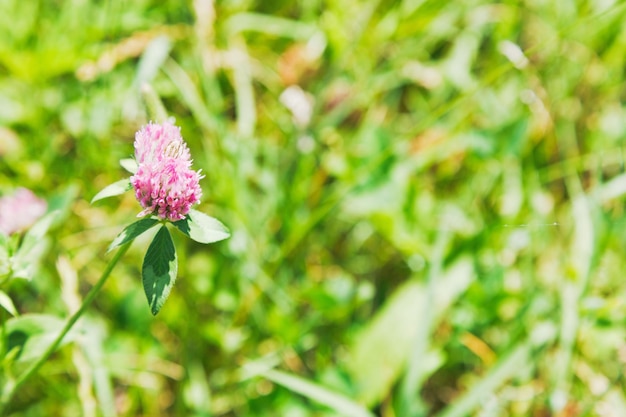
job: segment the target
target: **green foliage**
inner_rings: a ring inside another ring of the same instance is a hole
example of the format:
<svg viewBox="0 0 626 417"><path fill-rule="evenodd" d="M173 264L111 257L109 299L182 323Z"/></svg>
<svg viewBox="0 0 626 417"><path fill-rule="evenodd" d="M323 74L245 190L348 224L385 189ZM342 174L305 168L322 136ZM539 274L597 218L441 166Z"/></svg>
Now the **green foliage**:
<svg viewBox="0 0 626 417"><path fill-rule="evenodd" d="M15 238L7 238L3 236L4 243L2 244L3 248L0 257L1 266L0 275L3 279L20 278L29 280L32 279L36 272L42 257L44 256L50 242L47 236L48 231L54 220L59 216L59 211L54 211L47 214L40 219L26 231L19 244ZM17 243L17 248L12 246Z"/></svg>
<svg viewBox="0 0 626 417"><path fill-rule="evenodd" d="M230 233L226 227L218 220L199 211L191 209L189 213L184 219L173 223L180 231L192 239L197 242L206 244L220 241L230 237Z"/></svg>
<svg viewBox="0 0 626 417"><path fill-rule="evenodd" d="M36 376L20 388L5 415L202 416L432 416L626 415L622 370L626 320L624 272L625 116L623 101L626 5L622 2L358 1L178 1L90 2L75 0L48 2L4 0L0 4L0 193L23 185L47 200L57 219L20 236L0 237L0 319L2 324L0 386L6 387L36 358L98 280L112 256L105 251L135 240L75 331ZM149 120L144 104L155 106L157 97L182 129L196 167L203 170L203 202L172 233L153 218L135 221L140 208L124 180L101 196L120 195L89 205L92 196L137 169L131 156L134 131ZM15 264L29 280L9 279Z"/></svg>
<svg viewBox="0 0 626 417"><path fill-rule="evenodd" d="M0 292L0 306L2 307L8 312L12 315L15 316L19 315L12 300L5 292L1 291Z"/></svg>
<svg viewBox="0 0 626 417"><path fill-rule="evenodd" d="M111 243L107 251L108 252L126 243L133 241L137 237L154 226L158 223L158 219L149 217L151 218L144 218L133 223L126 227Z"/></svg>
<svg viewBox="0 0 626 417"><path fill-rule="evenodd" d="M91 203L93 203L102 199L115 196L120 195L133 188L128 178L116 182L105 187L92 198Z"/></svg>
<svg viewBox="0 0 626 417"><path fill-rule="evenodd" d="M169 296L171 290L175 282L178 268L178 262L174 245L167 227L164 224L157 233L147 250L142 267L142 277L144 290L153 315L158 313Z"/></svg>
<svg viewBox="0 0 626 417"><path fill-rule="evenodd" d="M61 329L63 325L63 321L57 317L51 315L37 314L24 314L19 317L15 317L8 320L5 327L6 337L0 349L12 360L27 362L38 358L53 340ZM64 344L69 342L73 339L72 334L64 340Z"/></svg>

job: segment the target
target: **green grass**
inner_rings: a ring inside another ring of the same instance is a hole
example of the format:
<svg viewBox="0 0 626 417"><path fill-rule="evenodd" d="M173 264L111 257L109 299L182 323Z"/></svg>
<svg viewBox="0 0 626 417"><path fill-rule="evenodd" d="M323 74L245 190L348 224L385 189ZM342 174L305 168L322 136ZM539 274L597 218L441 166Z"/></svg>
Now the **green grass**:
<svg viewBox="0 0 626 417"><path fill-rule="evenodd" d="M623 375L626 323L624 175L625 151L624 71L626 3L615 1L518 2L454 1L219 1L29 1L3 0L0 6L0 191L24 185L66 212L50 233L50 246L33 281L14 280L2 287L21 314L45 314L64 319L97 280L112 255L104 253L113 239L141 210L131 194L88 204L97 191L127 175L117 161L132 155L133 134L147 119L138 88L149 81L181 128L198 169L202 167L204 198L198 209L222 220L232 231L231 239L206 247L173 234L179 260L178 278L164 309L153 319L143 293L140 268L150 237L140 237L118 265L74 337L17 394L8 415L163 416L559 416L626 415ZM296 120L284 104L286 87L299 85L312 112ZM0 384L23 371L29 361L4 359Z"/></svg>

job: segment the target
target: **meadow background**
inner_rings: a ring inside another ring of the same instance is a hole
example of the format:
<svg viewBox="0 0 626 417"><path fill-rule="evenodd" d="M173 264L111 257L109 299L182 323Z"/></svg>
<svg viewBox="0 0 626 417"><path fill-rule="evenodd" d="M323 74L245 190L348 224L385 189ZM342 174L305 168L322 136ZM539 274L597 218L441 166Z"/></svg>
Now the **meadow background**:
<svg viewBox="0 0 626 417"><path fill-rule="evenodd" d="M132 155L134 132L148 121L138 89L149 82L182 129L197 168L202 168L204 197L199 209L221 219L232 231L231 239L206 247L174 234L179 256L179 278L162 312L152 317L142 289L140 267L150 236L135 241L66 345L18 392L7 413L12 416L278 416L291 417L534 416L626 416L624 369L626 363L625 154L626 3L618 0L580 1L277 0L170 1L3 0L0 4L0 191L8 194L17 186L30 188L63 214L46 236L47 247L31 280L13 279L2 284L21 317L3 311L1 384L22 371L94 284L112 255L104 252L111 241L141 210L131 193L92 204L88 202L103 187L128 175L117 162ZM15 346L23 350L16 358L6 353Z"/></svg>

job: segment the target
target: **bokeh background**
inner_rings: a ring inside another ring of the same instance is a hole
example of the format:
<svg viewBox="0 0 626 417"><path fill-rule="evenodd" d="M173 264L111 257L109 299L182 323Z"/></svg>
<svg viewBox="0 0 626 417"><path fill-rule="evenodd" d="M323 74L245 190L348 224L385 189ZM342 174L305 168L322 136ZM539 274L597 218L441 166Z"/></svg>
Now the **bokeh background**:
<svg viewBox="0 0 626 417"><path fill-rule="evenodd" d="M64 213L50 233L50 245L33 280L13 280L3 288L21 313L67 318L110 261L106 246L141 210L131 193L90 205L91 198L105 186L128 175L117 162L132 155L133 133L148 121L138 89L149 82L177 122L191 150L195 168L204 170L202 210L222 220L232 231L231 239L207 247L175 235L180 264L177 283L159 316L151 316L142 288L140 269L150 236L136 240L84 318L72 342L63 347L16 396L9 415L160 416L410 417L415 416L626 416L624 368L626 362L625 157L626 3L619 0L581 1L277 0L170 1L2 0L0 7L0 189L6 194L18 186L29 188ZM3 362L2 373L19 373L25 364ZM33 316L45 333L56 328Z"/></svg>

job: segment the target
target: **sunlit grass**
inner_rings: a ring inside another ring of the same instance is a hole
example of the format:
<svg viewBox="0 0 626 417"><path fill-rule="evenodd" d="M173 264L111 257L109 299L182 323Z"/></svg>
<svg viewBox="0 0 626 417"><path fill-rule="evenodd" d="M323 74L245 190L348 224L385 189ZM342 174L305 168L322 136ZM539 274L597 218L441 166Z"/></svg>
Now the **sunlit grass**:
<svg viewBox="0 0 626 417"><path fill-rule="evenodd" d="M621 370L624 366L623 203L625 117L623 105L625 6L618 2L392 2L388 1L294 2L124 2L34 2L7 0L0 7L0 190L23 186L50 200L64 195L72 203L64 221L52 230L52 244L37 278L5 287L20 314L42 313L65 318L71 310L59 296L68 290L55 265L63 258L77 274L82 297L95 282L107 262L106 247L140 209L131 195L88 205L99 190L123 176L118 161L131 155L133 134L146 120L138 88L149 81L179 125L194 155L194 167L204 170L202 210L223 220L232 230L232 239L209 248L174 237L180 258L177 287L156 319L145 308L139 267L147 239L134 244L95 302L87 322L97 341L63 348L17 396L11 410L20 416L88 414L92 406L102 415L323 416L441 416L624 415L626 407ZM3 372L23 370L21 362Z"/></svg>

